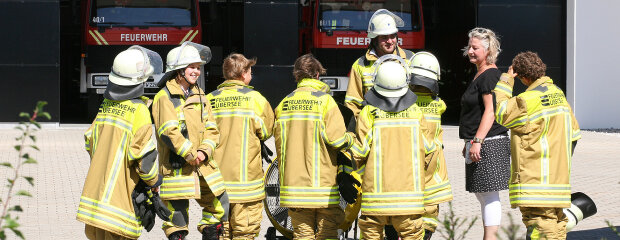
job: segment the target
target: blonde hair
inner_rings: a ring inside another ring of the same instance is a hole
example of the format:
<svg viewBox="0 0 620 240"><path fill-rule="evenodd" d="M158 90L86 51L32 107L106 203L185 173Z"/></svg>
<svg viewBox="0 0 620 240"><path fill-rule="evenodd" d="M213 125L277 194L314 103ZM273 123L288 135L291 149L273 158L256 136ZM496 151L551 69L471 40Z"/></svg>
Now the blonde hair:
<svg viewBox="0 0 620 240"><path fill-rule="evenodd" d="M485 28L477 27L469 31L468 35L470 41L473 37L479 39L482 43L485 49L488 54L486 60L487 64L494 64L496 61L498 56L501 51L499 39L496 35L492 30ZM468 57L468 50L470 46L468 44L463 50L463 56Z"/></svg>
<svg viewBox="0 0 620 240"><path fill-rule="evenodd" d="M297 59L294 64L293 74L297 82L305 78L312 78L312 79L316 78L317 74L321 75L326 73L326 69L322 65L313 55L309 53L302 56Z"/></svg>
<svg viewBox="0 0 620 240"><path fill-rule="evenodd" d="M230 80L234 79L237 80L241 80L243 74L249 70L253 66L256 64L256 58L248 59L243 55L236 53L232 53L224 59L222 67L223 71L223 75L225 79Z"/></svg>

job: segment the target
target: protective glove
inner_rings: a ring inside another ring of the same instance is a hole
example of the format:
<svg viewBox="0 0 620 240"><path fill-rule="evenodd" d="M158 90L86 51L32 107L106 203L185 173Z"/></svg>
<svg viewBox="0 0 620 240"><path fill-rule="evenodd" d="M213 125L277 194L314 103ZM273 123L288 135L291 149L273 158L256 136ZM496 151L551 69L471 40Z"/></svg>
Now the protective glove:
<svg viewBox="0 0 620 240"><path fill-rule="evenodd" d="M141 180L135 187L131 194L134 207L135 215L141 222L141 225L144 226L147 231L150 231L154 225L154 214L152 210L152 205L150 201L149 197L147 193L149 190L148 186Z"/></svg>
<svg viewBox="0 0 620 240"><path fill-rule="evenodd" d="M172 213L171 212L165 205L161 200L159 194L156 192L149 191L150 195L150 200L152 204L153 210L159 218L163 220L164 221L170 221L169 217Z"/></svg>
<svg viewBox="0 0 620 240"><path fill-rule="evenodd" d="M351 159L341 151L338 151L337 156L337 164L339 165L343 165L351 167L352 165Z"/></svg>
<svg viewBox="0 0 620 240"><path fill-rule="evenodd" d="M337 176L337 180L339 192L342 197L347 203L352 204L356 202L356 200L358 193L358 191L355 186L359 187L362 184L352 176L349 174L344 172L340 172Z"/></svg>
<svg viewBox="0 0 620 240"><path fill-rule="evenodd" d="M273 152L268 148L264 142L265 141L261 141L261 157L267 162L271 164L272 162L271 157L273 154Z"/></svg>
<svg viewBox="0 0 620 240"><path fill-rule="evenodd" d="M173 169L181 169L187 162L184 158L171 151L170 154L169 161Z"/></svg>
<svg viewBox="0 0 620 240"><path fill-rule="evenodd" d="M141 219L141 225L149 232L151 231L155 223L155 215L153 210L151 209L150 209L145 212ZM152 208L152 205L149 207L147 208Z"/></svg>

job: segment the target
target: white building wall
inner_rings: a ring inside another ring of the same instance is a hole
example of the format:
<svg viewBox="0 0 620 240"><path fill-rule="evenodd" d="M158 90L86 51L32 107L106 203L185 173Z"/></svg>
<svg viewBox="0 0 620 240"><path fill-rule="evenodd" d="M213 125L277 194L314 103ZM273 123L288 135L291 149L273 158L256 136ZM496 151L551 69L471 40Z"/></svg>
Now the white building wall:
<svg viewBox="0 0 620 240"><path fill-rule="evenodd" d="M582 129L603 128L620 128L620 0L567 0L567 7L567 96Z"/></svg>

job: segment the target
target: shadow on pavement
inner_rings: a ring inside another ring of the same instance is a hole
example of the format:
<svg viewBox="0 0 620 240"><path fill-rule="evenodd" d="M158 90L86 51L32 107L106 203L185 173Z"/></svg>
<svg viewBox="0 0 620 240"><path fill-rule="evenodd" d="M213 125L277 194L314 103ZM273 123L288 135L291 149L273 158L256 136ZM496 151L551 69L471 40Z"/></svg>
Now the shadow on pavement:
<svg viewBox="0 0 620 240"><path fill-rule="evenodd" d="M612 240L616 240L620 239L620 237L615 233L608 227L603 228L593 229L577 231L572 231L567 234L567 240L598 240L603 239ZM616 229L620 229L620 226L616 226Z"/></svg>

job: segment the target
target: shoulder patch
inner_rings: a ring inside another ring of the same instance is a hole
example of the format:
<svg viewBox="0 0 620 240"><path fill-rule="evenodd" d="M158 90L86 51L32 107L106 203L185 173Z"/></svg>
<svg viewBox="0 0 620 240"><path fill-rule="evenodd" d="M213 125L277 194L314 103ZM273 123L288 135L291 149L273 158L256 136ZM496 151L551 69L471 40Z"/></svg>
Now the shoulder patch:
<svg viewBox="0 0 620 240"><path fill-rule="evenodd" d="M255 90L245 87L241 87L243 88L238 88L237 90L239 93L246 94Z"/></svg>
<svg viewBox="0 0 620 240"><path fill-rule="evenodd" d="M403 50L405 53L405 59L408 60L412 57L413 57L414 53L413 52L406 49L403 49Z"/></svg>
<svg viewBox="0 0 620 240"><path fill-rule="evenodd" d="M357 62L358 64L358 65L362 66L366 67L364 66L369 65L369 62L365 56L363 56L359 58Z"/></svg>
<svg viewBox="0 0 620 240"><path fill-rule="evenodd" d="M295 94L295 92L292 92L286 96L288 98L293 97Z"/></svg>
<svg viewBox="0 0 620 240"><path fill-rule="evenodd" d="M549 87L540 85L531 90L532 91L546 92L549 89L547 88Z"/></svg>
<svg viewBox="0 0 620 240"><path fill-rule="evenodd" d="M314 91L310 94L317 97L320 97L326 95L327 93L320 91Z"/></svg>
<svg viewBox="0 0 620 240"><path fill-rule="evenodd" d="M175 95L176 96L172 96L166 85L163 89L166 93L169 99L173 104L174 107L176 108L180 106L181 105L181 101L179 97Z"/></svg>
<svg viewBox="0 0 620 240"><path fill-rule="evenodd" d="M138 98L135 98L130 100L133 104L141 104L146 105L143 100L142 100Z"/></svg>
<svg viewBox="0 0 620 240"><path fill-rule="evenodd" d="M221 94L222 91L218 89L213 91L210 93L210 94L214 96L214 97L220 94Z"/></svg>

